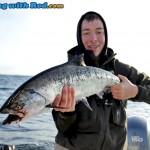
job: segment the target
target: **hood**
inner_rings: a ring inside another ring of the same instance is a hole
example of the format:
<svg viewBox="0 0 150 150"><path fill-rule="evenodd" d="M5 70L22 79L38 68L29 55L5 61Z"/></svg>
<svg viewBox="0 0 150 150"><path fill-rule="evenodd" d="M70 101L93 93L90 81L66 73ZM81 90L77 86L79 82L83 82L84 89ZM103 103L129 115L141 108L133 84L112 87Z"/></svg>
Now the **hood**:
<svg viewBox="0 0 150 150"><path fill-rule="evenodd" d="M108 43L107 29L106 24L104 20L101 15L95 12L91 11L88 12L82 15L78 23L77 28L77 38L78 46L80 53L83 53L87 56L85 57L90 57L91 59L96 61L96 58L92 51L89 51L85 50L85 49L82 42L81 37L81 25L84 19L87 14L95 14L99 17L102 22L104 27L105 37L105 44L101 53L100 52L99 61L99 65L100 65L106 60L107 52L107 41ZM87 58L88 60L90 59L88 58ZM85 61L86 63L86 60Z"/></svg>

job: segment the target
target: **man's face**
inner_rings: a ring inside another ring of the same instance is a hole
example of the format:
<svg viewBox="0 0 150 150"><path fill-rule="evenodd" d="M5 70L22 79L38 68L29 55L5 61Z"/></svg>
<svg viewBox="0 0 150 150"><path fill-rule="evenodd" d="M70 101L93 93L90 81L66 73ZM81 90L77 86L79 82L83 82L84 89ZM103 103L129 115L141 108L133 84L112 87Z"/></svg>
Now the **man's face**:
<svg viewBox="0 0 150 150"><path fill-rule="evenodd" d="M105 42L105 37L103 24L101 20L97 19L94 20L89 22L87 20L83 20L81 27L81 36L82 42L86 50L89 50L93 51L94 55L97 56L100 54L104 46Z"/></svg>

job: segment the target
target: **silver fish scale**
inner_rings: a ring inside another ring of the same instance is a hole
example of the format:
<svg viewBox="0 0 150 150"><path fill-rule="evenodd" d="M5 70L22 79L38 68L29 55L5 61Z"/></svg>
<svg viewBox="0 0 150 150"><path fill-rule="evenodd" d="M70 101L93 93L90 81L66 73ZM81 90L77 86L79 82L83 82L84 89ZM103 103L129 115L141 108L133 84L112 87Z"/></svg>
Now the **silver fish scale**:
<svg viewBox="0 0 150 150"><path fill-rule="evenodd" d="M83 96L89 96L92 94L96 94L95 92L99 93L100 92L107 86L110 86L115 84L118 83L117 77L107 71L95 67L85 66L79 66L64 64L66 65L64 65L53 70L51 70L41 76L32 82L28 84L28 89L31 86L35 88L35 91L39 92L40 94L45 96L46 99L50 98L52 102L57 94L61 94L62 88L65 85L70 85L74 87L76 95L75 96L77 100Z"/></svg>

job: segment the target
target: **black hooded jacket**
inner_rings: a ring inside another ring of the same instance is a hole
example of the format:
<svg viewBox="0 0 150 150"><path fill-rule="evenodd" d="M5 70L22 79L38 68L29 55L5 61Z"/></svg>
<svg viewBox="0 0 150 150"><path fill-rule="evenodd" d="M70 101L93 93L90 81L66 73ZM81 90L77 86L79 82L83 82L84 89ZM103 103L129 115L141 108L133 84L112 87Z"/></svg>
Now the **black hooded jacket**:
<svg viewBox="0 0 150 150"><path fill-rule="evenodd" d="M75 112L65 113L57 112L53 110L52 113L56 126L58 130L58 133L55 140L60 145L70 150L127 150L127 142L126 137L127 133L126 124L126 118L125 107L124 102L113 99L111 94L106 94L102 100L97 95L93 95L87 98L88 101L93 111L89 110L81 101L76 106ZM108 38L107 35L107 30L106 25L102 17L98 14L94 12L87 12L90 13L94 13L98 15L104 26L105 36L106 41L103 49L99 57L99 62L96 58L92 52L85 50L81 40L81 24L86 14L82 16L78 24L77 31L77 36L78 46L75 47L68 51L68 55L69 61L73 57L82 53L84 53L84 58L85 64L89 66L93 66L101 68L111 72L117 75L120 74L126 76L132 83L137 85L139 91L136 97L130 100L137 101L144 101L150 103L149 96L150 98L150 78L143 73L139 73L135 68L123 63L116 59L113 50L107 47Z"/></svg>

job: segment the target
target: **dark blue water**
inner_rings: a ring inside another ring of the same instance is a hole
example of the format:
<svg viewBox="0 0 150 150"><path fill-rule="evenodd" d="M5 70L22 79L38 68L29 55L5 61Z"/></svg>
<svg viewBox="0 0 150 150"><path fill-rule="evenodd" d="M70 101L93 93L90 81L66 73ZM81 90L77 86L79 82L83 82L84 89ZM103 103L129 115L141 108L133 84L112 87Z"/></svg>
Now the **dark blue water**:
<svg viewBox="0 0 150 150"><path fill-rule="evenodd" d="M2 146L7 145L15 145L16 150L53 150L54 144L54 139L57 132L51 113L51 109L49 112L45 113L33 118L28 119L30 120L25 120L19 123L19 125L15 124L16 125L2 125L3 120L8 116L0 113L0 150ZM29 76L18 76L4 75L0 75L0 108L7 99L14 91L17 88L24 82L30 78ZM133 115L143 116L147 118L149 118L150 114L150 107L148 104L142 103L137 103L139 102L134 103L129 101L128 104L127 114L128 116Z"/></svg>
<svg viewBox="0 0 150 150"><path fill-rule="evenodd" d="M45 150L52 150L54 146L54 139L57 131L54 124L51 114L51 109L48 113L44 113L36 117L32 118L29 119L19 123L19 125L15 124L11 125L2 125L3 120L8 116L4 114L0 114L0 150L3 145L15 145L16 149L21 150L38 150L36 149ZM27 76L16 76L4 75L0 75L0 108L7 99L14 91L19 86L28 79L31 77Z"/></svg>

